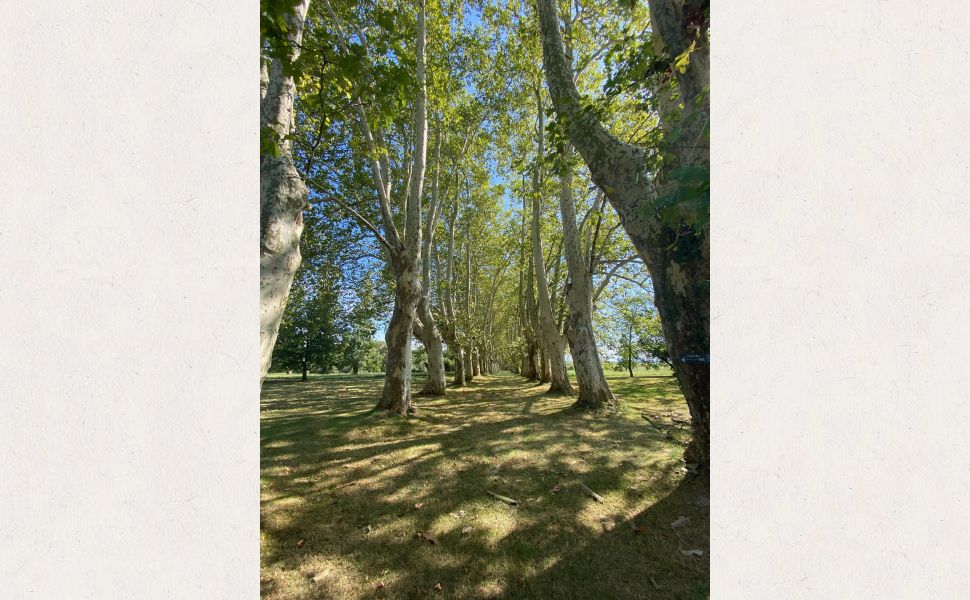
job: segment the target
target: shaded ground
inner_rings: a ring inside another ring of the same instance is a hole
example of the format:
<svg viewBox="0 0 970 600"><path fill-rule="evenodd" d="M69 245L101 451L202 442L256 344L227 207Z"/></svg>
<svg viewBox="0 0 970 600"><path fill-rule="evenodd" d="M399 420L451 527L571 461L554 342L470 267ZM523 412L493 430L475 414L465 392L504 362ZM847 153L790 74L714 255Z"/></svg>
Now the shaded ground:
<svg viewBox="0 0 970 600"><path fill-rule="evenodd" d="M316 376L306 383L279 377L264 383L261 418L261 588L264 599L455 598L607 599L612 598L708 598L708 485L706 479L685 473L681 458L688 437L687 410L673 378L655 374L631 379L612 374L611 384L625 406L620 414L584 414L568 410L573 398L542 396L544 388L507 373L479 379L463 389L449 389L447 398L417 398L419 416L406 420L371 411L383 385L380 376ZM520 501L512 507L487 495L486 489ZM604 498L600 504L582 492L580 481ZM683 527L670 527L679 517L690 517ZM688 550L703 550L703 556L683 554ZM640 417L649 414L656 428Z"/></svg>

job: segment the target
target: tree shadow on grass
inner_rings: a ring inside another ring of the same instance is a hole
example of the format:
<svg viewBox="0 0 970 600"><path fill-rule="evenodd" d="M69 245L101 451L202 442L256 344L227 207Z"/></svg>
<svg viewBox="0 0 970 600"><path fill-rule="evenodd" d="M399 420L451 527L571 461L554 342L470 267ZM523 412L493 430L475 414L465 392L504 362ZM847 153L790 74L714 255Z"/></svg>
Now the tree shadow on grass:
<svg viewBox="0 0 970 600"><path fill-rule="evenodd" d="M551 567L508 594L506 598L533 598L582 599L589 598L588 591L576 589L572 582L582 573L592 573L603 586L603 594L598 598L637 599L700 599L709 597L709 481L703 476L691 476L684 479L670 492L635 516L606 521L603 535L592 536L587 542L564 555ZM688 517L686 524L675 528L670 526L682 517Z"/></svg>
<svg viewBox="0 0 970 600"><path fill-rule="evenodd" d="M419 419L388 418L371 410L381 382L342 381L317 383L296 408L283 387L264 393L261 524L264 597L271 598L590 598L691 597L707 583L706 559L679 556L682 532L633 535L629 521L647 523L651 529L680 508L683 483L677 444L632 420L568 411L572 397L546 397L516 376L490 378L446 397L422 401ZM595 502L581 492L580 481L605 497L603 505ZM518 506L508 506L487 495L488 490L520 500ZM706 541L707 521L697 517L694 527ZM645 562L657 567L649 572L627 566ZM520 412L523 403L535 412ZM415 535L426 533L435 543ZM653 588L651 576L662 589Z"/></svg>

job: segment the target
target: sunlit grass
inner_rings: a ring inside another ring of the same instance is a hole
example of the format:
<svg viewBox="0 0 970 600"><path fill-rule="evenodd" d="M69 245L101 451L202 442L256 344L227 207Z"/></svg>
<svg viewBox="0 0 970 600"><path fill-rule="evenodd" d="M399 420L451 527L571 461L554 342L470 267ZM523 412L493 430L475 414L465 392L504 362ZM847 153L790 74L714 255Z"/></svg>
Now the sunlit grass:
<svg viewBox="0 0 970 600"><path fill-rule="evenodd" d="M626 372L609 372L610 382L625 408L618 414L593 414L570 411L571 397L544 397L545 388L509 374L480 378L464 389L449 388L447 398L417 398L419 416L405 420L373 411L383 381L375 376L315 375L305 384L292 377L272 377L264 384L262 405L261 552L263 597L273 599L348 598L700 598L708 596L708 490L706 480L687 475L682 464L683 445L689 436L686 407L669 372L652 371L631 379ZM487 490L520 501L511 507L487 495ZM604 498L600 504L581 491L580 481ZM672 529L669 525L681 515L691 519L687 527ZM687 549L704 550L702 558L682 555ZM657 429L639 416L647 412Z"/></svg>

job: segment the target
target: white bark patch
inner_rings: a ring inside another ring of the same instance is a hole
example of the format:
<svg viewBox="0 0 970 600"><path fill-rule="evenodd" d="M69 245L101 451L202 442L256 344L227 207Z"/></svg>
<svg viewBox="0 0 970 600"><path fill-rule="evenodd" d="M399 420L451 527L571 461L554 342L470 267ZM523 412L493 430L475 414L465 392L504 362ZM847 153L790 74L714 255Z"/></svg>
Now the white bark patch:
<svg viewBox="0 0 970 600"><path fill-rule="evenodd" d="M685 296L687 292L688 280L686 274L677 262L671 261L668 271L668 279L674 291L681 296Z"/></svg>

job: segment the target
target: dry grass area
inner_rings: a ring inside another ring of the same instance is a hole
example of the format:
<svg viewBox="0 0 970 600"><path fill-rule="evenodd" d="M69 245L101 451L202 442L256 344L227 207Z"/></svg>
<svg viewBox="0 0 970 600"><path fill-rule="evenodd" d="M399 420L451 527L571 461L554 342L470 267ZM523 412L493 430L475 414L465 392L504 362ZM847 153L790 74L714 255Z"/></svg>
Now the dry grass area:
<svg viewBox="0 0 970 600"><path fill-rule="evenodd" d="M261 588L264 599L465 598L595 599L708 598L709 487L705 478L687 473L682 462L683 443L688 439L687 410L673 378L662 374L630 379L613 373L611 383L624 405L620 414L589 414L569 410L573 398L542 395L545 389L508 373L478 379L466 388L449 390L447 398L417 398L419 416L406 420L372 411L383 381L375 376L315 376L307 383L285 378L268 379L263 388L261 431ZM491 497L487 490L520 501L515 507ZM582 491L581 482L604 499L600 503ZM690 518L683 526L670 526L682 516ZM656 428L640 417L649 414Z"/></svg>

